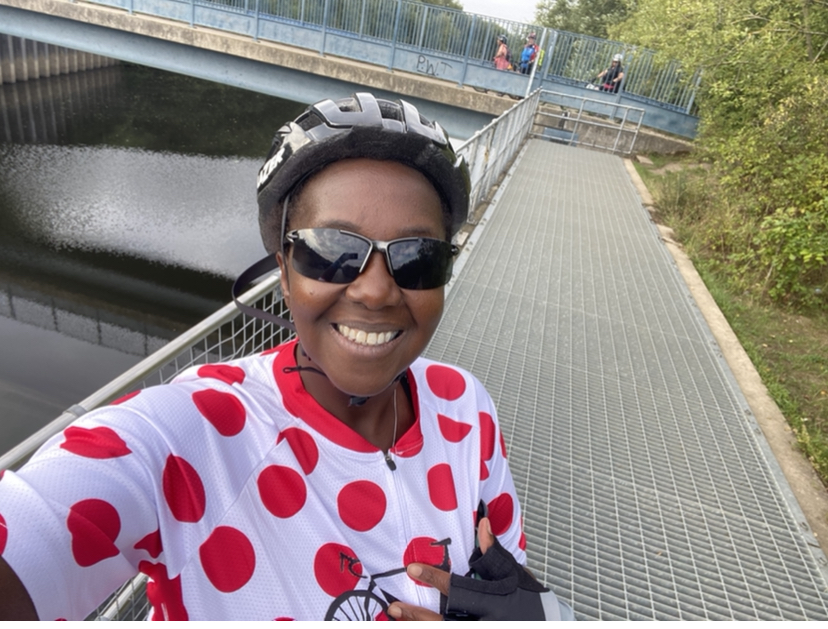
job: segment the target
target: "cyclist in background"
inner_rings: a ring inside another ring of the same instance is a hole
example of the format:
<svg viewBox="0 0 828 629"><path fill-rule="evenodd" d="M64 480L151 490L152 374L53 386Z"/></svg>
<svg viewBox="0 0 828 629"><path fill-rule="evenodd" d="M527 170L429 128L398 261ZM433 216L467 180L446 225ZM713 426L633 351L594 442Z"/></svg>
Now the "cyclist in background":
<svg viewBox="0 0 828 629"><path fill-rule="evenodd" d="M607 92L618 93L625 75L621 63L624 57L620 54L614 54L610 67L604 70L597 76L600 83L599 90Z"/></svg>

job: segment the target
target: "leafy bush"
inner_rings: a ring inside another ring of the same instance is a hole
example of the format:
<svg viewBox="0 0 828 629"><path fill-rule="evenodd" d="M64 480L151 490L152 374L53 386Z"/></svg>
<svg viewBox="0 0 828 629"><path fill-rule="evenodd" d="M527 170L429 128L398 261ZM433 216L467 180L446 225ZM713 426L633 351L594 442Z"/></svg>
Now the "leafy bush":
<svg viewBox="0 0 828 629"><path fill-rule="evenodd" d="M660 202L675 205L676 216L695 221L692 246L729 272L734 286L787 305L817 307L824 305L828 291L828 150L828 83L823 79L828 69L828 4L809 0L794 3L787 0L732 0L724 4L718 0L637 0L628 18L611 33L628 41L651 47L705 69L698 102L701 120L698 148L715 165L710 178L704 182L703 204L696 208L683 207L664 189ZM679 198L691 199L682 181L671 182Z"/></svg>

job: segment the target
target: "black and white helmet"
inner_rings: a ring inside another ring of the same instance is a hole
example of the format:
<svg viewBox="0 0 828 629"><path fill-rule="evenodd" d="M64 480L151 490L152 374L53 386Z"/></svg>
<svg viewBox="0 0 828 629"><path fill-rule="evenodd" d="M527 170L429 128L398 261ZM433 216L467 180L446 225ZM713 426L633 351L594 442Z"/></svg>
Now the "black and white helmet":
<svg viewBox="0 0 828 629"><path fill-rule="evenodd" d="M440 195L450 215L448 221L452 237L467 219L470 188L470 175L465 160L455 154L447 134L438 123L427 121L409 102L378 99L367 93L357 93L352 98L321 101L311 106L294 121L286 124L278 130L267 158L258 175L257 184L260 232L266 249L270 255L281 248L283 201L296 186L326 166L343 159L364 158L395 161L415 169L428 178Z"/></svg>

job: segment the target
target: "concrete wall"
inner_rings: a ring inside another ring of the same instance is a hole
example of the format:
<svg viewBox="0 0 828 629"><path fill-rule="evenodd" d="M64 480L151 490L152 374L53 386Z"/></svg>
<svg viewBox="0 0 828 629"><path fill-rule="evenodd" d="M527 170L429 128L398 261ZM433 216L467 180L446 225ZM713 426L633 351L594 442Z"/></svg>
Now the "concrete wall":
<svg viewBox="0 0 828 629"><path fill-rule="evenodd" d="M117 63L114 59L9 35L0 34L0 84L21 82L40 78L83 71L89 69L104 67Z"/></svg>

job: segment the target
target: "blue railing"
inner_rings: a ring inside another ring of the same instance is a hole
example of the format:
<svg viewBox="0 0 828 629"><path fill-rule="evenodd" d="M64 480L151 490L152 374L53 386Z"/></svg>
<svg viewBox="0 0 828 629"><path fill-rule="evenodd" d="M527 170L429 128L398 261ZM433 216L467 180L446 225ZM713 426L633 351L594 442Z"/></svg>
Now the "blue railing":
<svg viewBox="0 0 828 629"><path fill-rule="evenodd" d="M625 80L624 89L627 95L636 95L690 114L700 79L699 71L683 69L677 61L659 59L655 51L618 42L539 27L524 23L482 16L406 0L259 0L258 9L265 18L292 20L302 24L322 27L406 49L452 57L460 61L489 66L496 51L498 35L505 34L511 45L513 58L518 59L527 33L535 31L544 50L540 70L541 78L553 78L585 86L593 81L617 52L624 55ZM223 5L243 11L256 11L256 0L196 0L201 4Z"/></svg>
<svg viewBox="0 0 828 629"><path fill-rule="evenodd" d="M692 115L695 97L701 78L699 71L683 68L677 61L664 59L651 50L622 43L405 0L87 0L93 3L116 7L243 34L259 39L277 42L387 67L391 70L412 71L474 87L523 96L535 88L556 89L556 85L570 85L577 89L587 87L610 62L614 54L622 53L625 76L620 93L601 95L606 100L629 99L685 115ZM514 60L519 59L525 37L535 31L541 52L535 74L529 77L513 72L494 71L492 63L499 34L507 35Z"/></svg>

